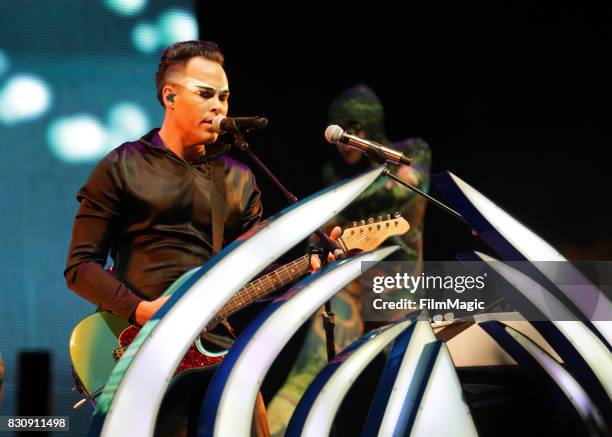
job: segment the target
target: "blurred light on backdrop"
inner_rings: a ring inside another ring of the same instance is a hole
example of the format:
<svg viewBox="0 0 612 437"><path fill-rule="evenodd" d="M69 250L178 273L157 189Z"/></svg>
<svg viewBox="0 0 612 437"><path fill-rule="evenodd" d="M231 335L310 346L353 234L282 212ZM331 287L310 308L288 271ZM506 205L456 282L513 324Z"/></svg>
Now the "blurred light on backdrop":
<svg viewBox="0 0 612 437"><path fill-rule="evenodd" d="M146 53L152 53L156 51L160 43L157 30L155 26L149 23L138 23L133 29L131 35L132 42L139 51Z"/></svg>
<svg viewBox="0 0 612 437"><path fill-rule="evenodd" d="M144 109L135 104L127 102L121 102L112 107L108 114L107 137L107 141L108 151L127 141L133 141L137 139L147 132L151 123Z"/></svg>
<svg viewBox="0 0 612 437"><path fill-rule="evenodd" d="M52 96L50 88L44 81L35 76L26 74L20 74L12 77L7 80L4 86L0 91L0 122L9 125L37 118L43 115L49 108Z"/></svg>
<svg viewBox="0 0 612 437"><path fill-rule="evenodd" d="M53 153L61 160L70 163L75 163L79 164L98 160L108 152L106 145L107 141L105 128L96 118L88 114L79 114L71 116L63 117L56 120L51 123L47 131L47 140Z"/></svg>
<svg viewBox="0 0 612 437"><path fill-rule="evenodd" d="M106 0L105 2L108 7L115 12L121 15L128 16L134 15L142 11L147 4L147 0Z"/></svg>
<svg viewBox="0 0 612 437"><path fill-rule="evenodd" d="M144 53L152 53L178 41L191 40L198 39L198 29L197 22L193 14L183 10L177 9L170 9L161 14L155 25L147 22L141 22L136 24L131 33L131 40L136 49Z"/></svg>
<svg viewBox="0 0 612 437"><path fill-rule="evenodd" d="M106 127L94 116L87 114L78 114L57 119L51 122L47 134L47 140L53 154L62 161L75 164L93 163L97 161L113 149L127 141L132 141L140 137L149 130L151 123L144 109L137 105L129 102L123 102L113 105L108 114Z"/></svg>
<svg viewBox="0 0 612 437"><path fill-rule="evenodd" d="M158 21L158 33L161 38L161 44L164 46L180 41L198 39L198 26L194 15L186 11L179 9L172 9L162 13Z"/></svg>

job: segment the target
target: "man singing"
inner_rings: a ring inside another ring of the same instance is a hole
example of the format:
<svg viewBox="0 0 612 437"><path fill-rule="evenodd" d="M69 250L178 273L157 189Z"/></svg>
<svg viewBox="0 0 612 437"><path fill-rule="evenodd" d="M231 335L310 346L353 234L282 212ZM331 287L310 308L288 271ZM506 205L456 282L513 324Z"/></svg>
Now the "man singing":
<svg viewBox="0 0 612 437"><path fill-rule="evenodd" d="M200 41L184 41L170 46L163 53L156 76L157 96L166 111L161 128L152 130L137 141L122 144L102 159L77 195L80 204L74 223L65 276L68 286L79 295L101 308L139 325L146 323L169 297L160 297L165 290L186 271L205 264L219 248L213 237L214 210L223 204L223 241L229 242L256 224L262 216L260 193L252 173L244 164L222 155L230 146L217 141L218 133L214 132L211 123L214 117L228 113L229 86L222 53L216 43ZM269 434L261 397L254 424L255 435ZM104 269L109 252L115 268L112 274ZM219 187L226 192L220 200L216 200L212 187ZM319 260L315 258L313 268L319 268ZM194 410L192 405L185 410Z"/></svg>

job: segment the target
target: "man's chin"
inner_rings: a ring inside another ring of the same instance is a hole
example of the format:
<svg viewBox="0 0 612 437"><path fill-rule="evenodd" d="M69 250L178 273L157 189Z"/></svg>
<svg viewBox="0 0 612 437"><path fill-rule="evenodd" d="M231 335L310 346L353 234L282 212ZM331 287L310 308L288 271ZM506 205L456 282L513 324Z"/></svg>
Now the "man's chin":
<svg viewBox="0 0 612 437"><path fill-rule="evenodd" d="M211 144L217 141L219 135L216 133L209 135L208 142L205 144Z"/></svg>
<svg viewBox="0 0 612 437"><path fill-rule="evenodd" d="M201 133L195 137L189 142L193 145L202 145L211 144L217 141L218 137L218 134L209 132L210 133L205 133L203 134Z"/></svg>
<svg viewBox="0 0 612 437"><path fill-rule="evenodd" d="M202 138L203 144L210 144L216 142L218 138L219 134L210 130L210 125L207 125L205 130L201 131L200 132Z"/></svg>

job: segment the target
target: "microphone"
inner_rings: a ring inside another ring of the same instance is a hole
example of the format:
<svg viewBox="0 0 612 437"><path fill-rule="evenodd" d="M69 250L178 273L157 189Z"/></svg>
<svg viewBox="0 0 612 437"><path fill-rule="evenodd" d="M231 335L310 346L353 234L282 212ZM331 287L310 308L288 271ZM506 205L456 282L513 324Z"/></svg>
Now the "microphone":
<svg viewBox="0 0 612 437"><path fill-rule="evenodd" d="M217 115L212 121L212 130L215 132L220 132L225 131L229 132L263 128L267 126L268 120L263 117L226 117L222 115Z"/></svg>
<svg viewBox="0 0 612 437"><path fill-rule="evenodd" d="M405 154L393 148L346 133L342 127L335 125L329 125L325 131L325 137L328 142L336 144L343 144L361 151L379 156L388 161L400 164L410 165L412 160Z"/></svg>

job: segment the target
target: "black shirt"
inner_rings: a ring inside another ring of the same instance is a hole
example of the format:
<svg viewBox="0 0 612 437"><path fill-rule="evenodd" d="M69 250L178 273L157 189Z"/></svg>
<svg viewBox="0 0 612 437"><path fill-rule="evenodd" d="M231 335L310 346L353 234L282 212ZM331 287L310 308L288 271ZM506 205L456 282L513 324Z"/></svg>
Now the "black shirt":
<svg viewBox="0 0 612 437"><path fill-rule="evenodd" d="M206 154L189 164L163 145L156 128L138 141L126 143L111 152L96 166L87 182L77 195L80 205L74 222L65 275L68 286L78 294L102 308L127 320L142 299L152 300L160 296L177 278L190 269L204 264L212 255L211 181L209 160L218 157L228 146L221 143L206 146ZM253 175L247 166L226 156L220 156L225 175L226 207L224 242L230 242L260 220L262 213L260 194ZM106 272L104 268L109 251L116 267L113 274Z"/></svg>

